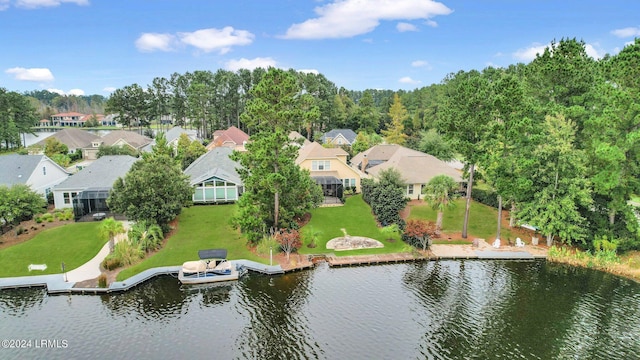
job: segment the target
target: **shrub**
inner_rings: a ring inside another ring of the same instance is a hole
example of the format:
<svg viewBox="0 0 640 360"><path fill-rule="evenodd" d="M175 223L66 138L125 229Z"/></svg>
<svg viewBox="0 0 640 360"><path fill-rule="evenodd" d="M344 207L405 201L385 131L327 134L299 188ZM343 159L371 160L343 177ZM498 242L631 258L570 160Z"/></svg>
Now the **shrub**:
<svg viewBox="0 0 640 360"><path fill-rule="evenodd" d="M102 288L106 288L107 286L107 278L106 274L102 273L101 273L98 278L98 287Z"/></svg>
<svg viewBox="0 0 640 360"><path fill-rule="evenodd" d="M104 269L108 270L112 270L122 266L121 261L111 255L109 255L103 260L102 265Z"/></svg>
<svg viewBox="0 0 640 360"><path fill-rule="evenodd" d="M307 247L311 248L315 248L317 246L317 242L319 235L320 237L321 232L313 227L314 226L306 226L302 231L302 237L303 243L307 243Z"/></svg>
<svg viewBox="0 0 640 360"><path fill-rule="evenodd" d="M256 249L257 254L261 256L267 256L271 253L270 252L272 249L277 252L280 251L280 246L276 240L275 238L268 236L264 236L258 243Z"/></svg>
<svg viewBox="0 0 640 360"><path fill-rule="evenodd" d="M491 207L496 208L498 207L498 194L493 190L488 190L477 188L472 188L471 196L473 200ZM503 208L505 207L505 203L503 201Z"/></svg>
<svg viewBox="0 0 640 360"><path fill-rule="evenodd" d="M26 233L26 231L22 226L18 226L20 227L17 227L16 231L16 235L18 236L24 233Z"/></svg>
<svg viewBox="0 0 640 360"><path fill-rule="evenodd" d="M42 221L42 217L38 216L37 215L34 219L38 224L42 223L43 219Z"/></svg>

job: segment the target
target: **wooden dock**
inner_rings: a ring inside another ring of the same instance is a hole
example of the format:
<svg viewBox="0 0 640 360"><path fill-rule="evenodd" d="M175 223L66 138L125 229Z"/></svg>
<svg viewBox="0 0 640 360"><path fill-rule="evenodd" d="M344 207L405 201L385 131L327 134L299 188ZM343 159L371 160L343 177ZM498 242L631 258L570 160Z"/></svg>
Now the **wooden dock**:
<svg viewBox="0 0 640 360"><path fill-rule="evenodd" d="M409 262L426 260L430 260L430 257L423 256L410 253L393 253L391 254L363 255L351 256L342 256L338 257L333 254L326 255L325 258L329 265L333 267L336 266L346 266L367 265L371 265L392 263Z"/></svg>

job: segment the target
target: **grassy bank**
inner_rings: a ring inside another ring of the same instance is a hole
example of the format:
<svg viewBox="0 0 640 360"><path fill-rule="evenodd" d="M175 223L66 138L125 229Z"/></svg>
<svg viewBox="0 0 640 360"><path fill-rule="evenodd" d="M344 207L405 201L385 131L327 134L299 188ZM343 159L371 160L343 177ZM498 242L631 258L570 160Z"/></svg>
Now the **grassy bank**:
<svg viewBox="0 0 640 360"><path fill-rule="evenodd" d="M601 251L594 253L561 247L552 246L549 250L547 260L553 262L566 264L599 270L640 281L640 252L636 251L625 254L621 256L616 255L615 252Z"/></svg>
<svg viewBox="0 0 640 360"><path fill-rule="evenodd" d="M177 229L168 239L162 249L141 262L122 271L118 274L117 279L120 281L153 267L180 265L185 262L198 259L198 250L204 249L221 248L228 249L228 259L247 259L263 263L268 263L268 259L264 259L257 256L247 248L246 241L237 230L233 229L228 222L235 211L235 205L210 205L208 206L194 206L184 209L179 217Z"/></svg>
<svg viewBox="0 0 640 360"><path fill-rule="evenodd" d="M4 249L0 250L0 277L9 277L37 275L61 273L61 263L64 262L67 271L72 270L82 265L94 257L107 242L99 238L99 222L69 224L43 231L30 240ZM28 271L28 264L47 264L47 269L43 271Z"/></svg>
<svg viewBox="0 0 640 360"><path fill-rule="evenodd" d="M309 241L305 241L302 248L298 253L305 254L312 254L333 253L338 256L390 253L412 251L410 247L400 240L399 236L394 236L393 242L388 240L389 236L383 234L378 226L369 206L363 201L361 194L347 198L344 206L332 207L323 207L312 210L312 214L310 222L302 228L303 233L305 229L312 228L319 232L315 248L308 248ZM383 243L384 248L366 249L343 251L337 251L326 249L326 245L328 241L334 238L344 236L342 229L345 229L348 234L352 236L360 236L375 239Z"/></svg>
<svg viewBox="0 0 640 360"><path fill-rule="evenodd" d="M482 238L488 241L495 239L497 228L497 209L491 207L483 204L472 201L470 211L468 230L468 239L478 238ZM456 207L445 210L443 216L443 233L458 233L462 231L463 224L464 220L465 204L466 199L460 198L455 201ZM409 219L421 219L436 222L437 212L431 208L429 204L423 202L418 204L410 204L410 212ZM505 240L510 239L514 242L517 235L503 223L501 231L501 239Z"/></svg>

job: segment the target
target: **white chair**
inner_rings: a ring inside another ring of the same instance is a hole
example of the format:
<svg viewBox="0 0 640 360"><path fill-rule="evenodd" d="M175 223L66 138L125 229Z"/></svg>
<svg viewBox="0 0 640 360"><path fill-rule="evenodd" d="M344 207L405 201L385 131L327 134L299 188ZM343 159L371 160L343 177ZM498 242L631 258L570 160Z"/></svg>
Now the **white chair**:
<svg viewBox="0 0 640 360"><path fill-rule="evenodd" d="M492 246L495 248L499 248L500 246L500 239L498 238L493 242Z"/></svg>
<svg viewBox="0 0 640 360"><path fill-rule="evenodd" d="M524 247L525 245L525 244L519 237L517 238L516 239L516 247Z"/></svg>

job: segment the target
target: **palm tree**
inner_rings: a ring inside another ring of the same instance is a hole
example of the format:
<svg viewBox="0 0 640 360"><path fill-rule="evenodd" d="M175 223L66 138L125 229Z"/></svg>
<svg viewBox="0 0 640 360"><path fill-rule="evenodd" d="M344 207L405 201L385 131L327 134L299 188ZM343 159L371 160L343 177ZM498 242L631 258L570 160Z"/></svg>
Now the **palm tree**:
<svg viewBox="0 0 640 360"><path fill-rule="evenodd" d="M120 234L125 232L124 226L123 226L122 222L116 221L112 216L102 221L100 228L100 237L104 239L109 239L109 244L110 252L113 252L115 245L114 237L118 234Z"/></svg>
<svg viewBox="0 0 640 360"><path fill-rule="evenodd" d="M158 248L164 237L164 235L160 226L155 224L149 226L144 222L138 222L129 230L128 235L130 242L134 245L138 246L142 251L147 252Z"/></svg>
<svg viewBox="0 0 640 360"><path fill-rule="evenodd" d="M436 230L436 234L440 234L442 228L443 216L443 211L448 208L455 206L454 199L457 198L456 190L458 190L459 186L452 177L445 175L439 175L433 178L432 178L423 190L425 196L431 204L432 208L437 211Z"/></svg>

